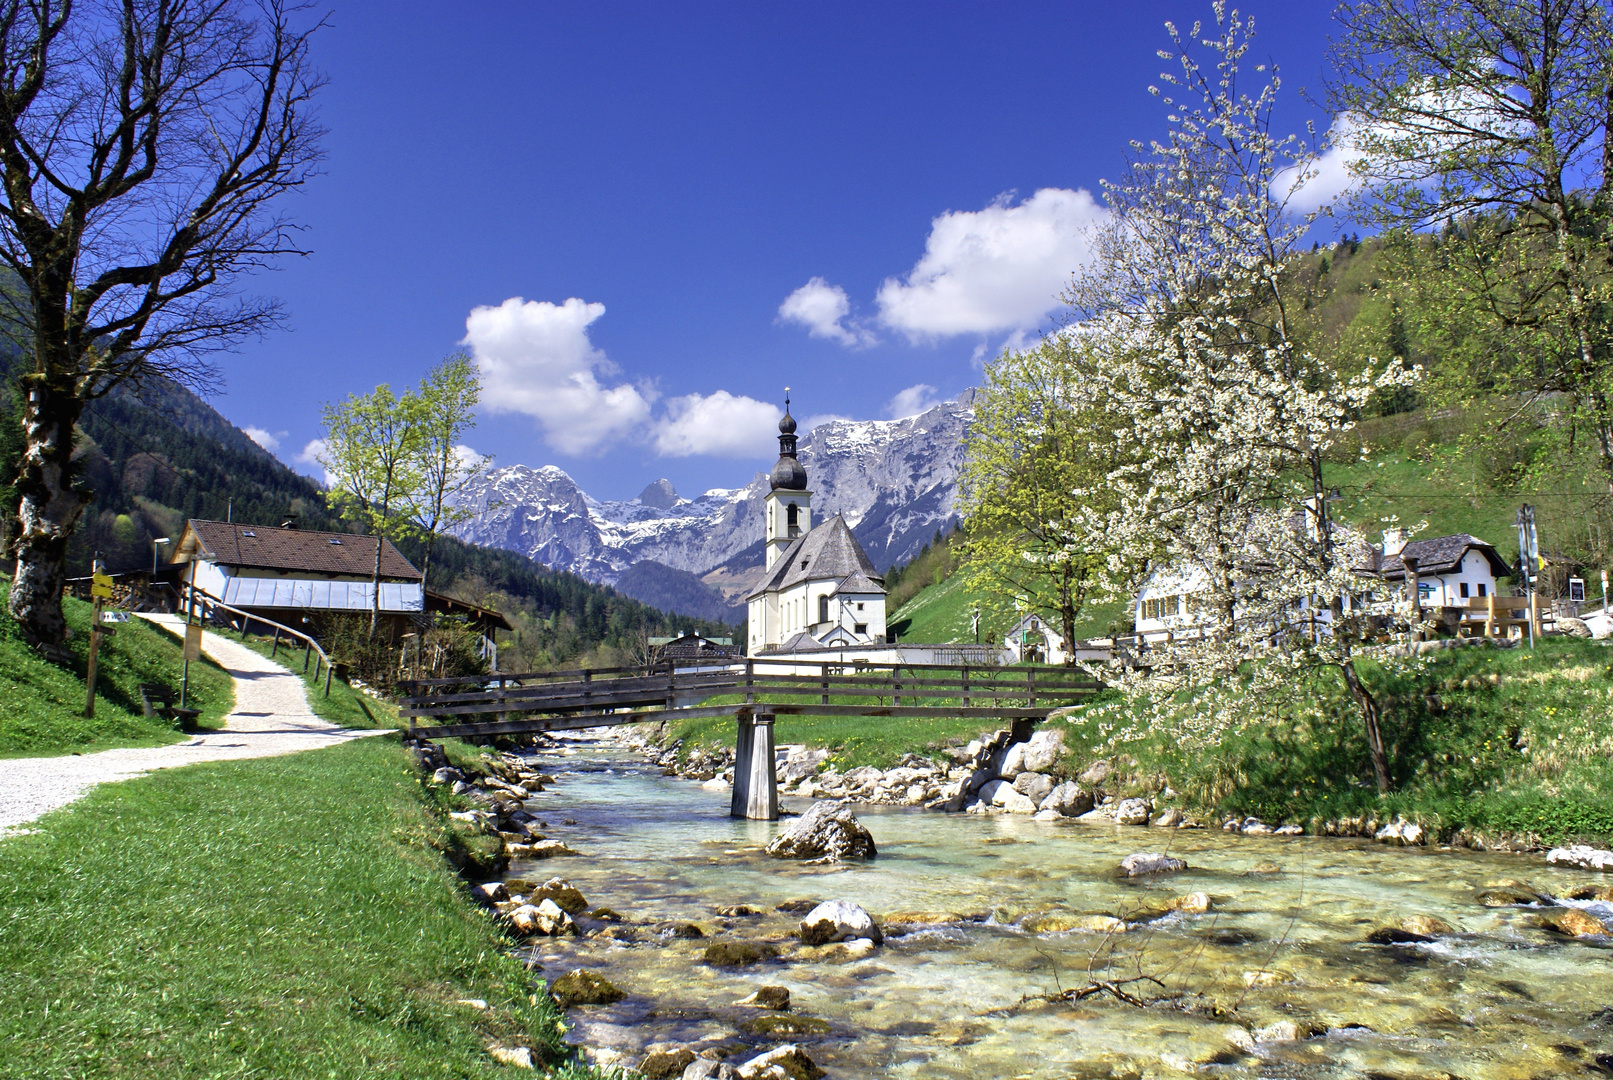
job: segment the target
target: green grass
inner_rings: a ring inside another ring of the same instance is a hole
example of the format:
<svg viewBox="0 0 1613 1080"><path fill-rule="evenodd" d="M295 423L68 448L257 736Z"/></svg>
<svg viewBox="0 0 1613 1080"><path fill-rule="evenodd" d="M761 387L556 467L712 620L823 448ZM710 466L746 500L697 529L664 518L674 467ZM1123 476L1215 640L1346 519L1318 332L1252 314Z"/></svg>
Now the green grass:
<svg viewBox="0 0 1613 1080"><path fill-rule="evenodd" d="M1001 643L1012 620L993 613L985 598L968 588L963 573L955 573L944 581L924 588L890 617L887 623L903 642L928 643L974 643L971 614L977 605L981 608L981 643ZM1111 633L1111 623L1124 618L1129 629L1129 603L1121 600L1086 606L1077 617L1075 631L1077 639L1106 636Z"/></svg>
<svg viewBox="0 0 1613 1080"><path fill-rule="evenodd" d="M314 674L319 662L316 656L309 662L307 672L303 671L303 652L299 649L290 649L282 644L273 658L303 678L309 702L315 714L326 720L343 726L367 729L402 727L395 706L369 697L339 679L331 679L329 696L325 692L324 673ZM238 641L268 658L273 648L271 641L258 636L249 635L243 640L232 632L229 640Z"/></svg>
<svg viewBox="0 0 1613 1080"><path fill-rule="evenodd" d="M929 756L947 745L962 745L980 733L1004 726L1002 721L976 718L824 717L778 715L775 722L775 741L779 744L799 744L832 750L831 760L843 770L868 765L884 768L893 766L903 754L911 752ZM736 734L733 716L684 720L669 726L667 741L683 739L685 748L726 746L732 748Z"/></svg>
<svg viewBox="0 0 1613 1080"><path fill-rule="evenodd" d="M492 919L471 903L441 855L453 843L434 790L423 785L397 740L382 737L286 757L194 766L95 789L85 799L36 822L36 833L0 841L0 967L8 973L0 1005L0 1077L327 1078L508 1076L484 1052L490 1038L559 1051L559 1016L538 983L511 957ZM471 997L491 1003L487 1012L455 1003Z"/></svg>
<svg viewBox="0 0 1613 1080"><path fill-rule="evenodd" d="M65 598L63 609L72 632L68 645L74 660L67 669L48 662L26 646L10 617L0 613L0 727L0 757L40 756L90 752L117 746L156 746L189 738L164 720L146 720L138 688L141 683L162 683L179 690L182 653L177 639L136 617L117 625L115 635L103 638L98 654L97 700L94 719L84 719L86 660L93 607L87 603ZM213 729L233 705L233 680L215 664L206 660L191 665L187 706L202 709L198 724ZM9 581L0 581L0 606L9 590Z"/></svg>
<svg viewBox="0 0 1613 1080"><path fill-rule="evenodd" d="M1117 762L1122 787L1139 794L1157 792L1161 776L1181 795L1180 806L1209 817L1232 814L1309 825L1353 815L1404 816L1446 834L1465 829L1487 836L1528 836L1548 844L1580 839L1606 844L1613 834L1613 651L1594 642L1549 637L1536 650L1475 647L1443 651L1416 659L1359 664L1363 680L1380 701L1394 782L1392 792L1380 797L1374 787L1361 720L1333 672L1323 672L1308 684L1289 684L1280 696L1257 701L1223 689L1219 702L1205 698L1156 709L1112 694L1053 724L1066 731L1067 769L1075 772L1099 757ZM1204 718L1222 709L1242 722L1208 744L1196 734Z"/></svg>

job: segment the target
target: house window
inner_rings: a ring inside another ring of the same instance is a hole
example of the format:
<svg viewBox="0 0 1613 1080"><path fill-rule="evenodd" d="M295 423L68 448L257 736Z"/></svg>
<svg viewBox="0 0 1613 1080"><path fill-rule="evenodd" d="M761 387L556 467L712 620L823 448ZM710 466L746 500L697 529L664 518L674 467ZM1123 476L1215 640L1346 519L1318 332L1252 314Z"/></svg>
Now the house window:
<svg viewBox="0 0 1613 1080"><path fill-rule="evenodd" d="M818 606L818 622L823 623L829 621L829 596L820 594Z"/></svg>
<svg viewBox="0 0 1613 1080"><path fill-rule="evenodd" d="M863 606L864 606L862 602L858 602L856 605L856 609L859 611L863 610Z"/></svg>
<svg viewBox="0 0 1613 1080"><path fill-rule="evenodd" d="M1469 589L1469 583L1465 581L1459 583L1460 598L1468 598L1470 594Z"/></svg>
<svg viewBox="0 0 1613 1080"><path fill-rule="evenodd" d="M856 623L854 626L854 633L861 635L867 634L867 624L863 623Z"/></svg>
<svg viewBox="0 0 1613 1080"><path fill-rule="evenodd" d="M1478 597L1483 598L1487 596L1487 583L1480 582L1477 587Z"/></svg>

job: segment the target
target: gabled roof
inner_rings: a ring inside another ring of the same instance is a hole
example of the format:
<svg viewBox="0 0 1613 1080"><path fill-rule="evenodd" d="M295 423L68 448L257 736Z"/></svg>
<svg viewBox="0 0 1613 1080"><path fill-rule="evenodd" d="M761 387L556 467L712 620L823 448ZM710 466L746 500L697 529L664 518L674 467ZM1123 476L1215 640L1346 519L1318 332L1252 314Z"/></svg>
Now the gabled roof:
<svg viewBox="0 0 1613 1080"><path fill-rule="evenodd" d="M747 599L753 599L766 593L780 591L805 581L835 580L842 583L854 579L873 588L840 588L836 591L857 592L884 592L880 577L840 514L836 514L793 543L778 560L769 576Z"/></svg>
<svg viewBox="0 0 1613 1080"><path fill-rule="evenodd" d="M344 533L321 532L191 519L176 549L176 559L195 556L217 564L248 569L278 570L313 574L370 577L374 570L375 538ZM382 580L420 582L422 574L388 541L382 541L381 576Z"/></svg>
<svg viewBox="0 0 1613 1080"><path fill-rule="evenodd" d="M1493 546L1469 533L1446 536L1406 543L1399 554L1382 556L1379 568L1380 575L1387 580L1404 580L1406 572L1402 556L1408 555L1416 559L1419 575L1438 575L1450 572L1458 568L1468 550L1477 550L1486 557L1493 575L1500 577L1511 575L1512 569L1499 555Z"/></svg>

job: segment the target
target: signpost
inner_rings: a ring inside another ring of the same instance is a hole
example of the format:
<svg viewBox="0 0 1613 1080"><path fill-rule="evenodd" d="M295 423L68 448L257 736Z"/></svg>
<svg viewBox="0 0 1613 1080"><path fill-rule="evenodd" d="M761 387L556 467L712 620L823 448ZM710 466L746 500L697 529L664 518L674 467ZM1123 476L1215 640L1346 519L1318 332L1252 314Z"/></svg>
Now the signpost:
<svg viewBox="0 0 1613 1080"><path fill-rule="evenodd" d="M1515 519L1520 555L1520 567L1525 585L1525 596L1529 599L1528 612L1529 637L1531 650L1535 645L1535 583L1539 565L1538 538L1533 507L1529 504L1523 504Z"/></svg>
<svg viewBox="0 0 1613 1080"><path fill-rule="evenodd" d="M113 580L104 570L98 560L93 566L91 590L93 604L90 641L87 662L85 718L94 718L95 692L99 643L103 634L112 634L113 630L102 628L102 602L112 596Z"/></svg>

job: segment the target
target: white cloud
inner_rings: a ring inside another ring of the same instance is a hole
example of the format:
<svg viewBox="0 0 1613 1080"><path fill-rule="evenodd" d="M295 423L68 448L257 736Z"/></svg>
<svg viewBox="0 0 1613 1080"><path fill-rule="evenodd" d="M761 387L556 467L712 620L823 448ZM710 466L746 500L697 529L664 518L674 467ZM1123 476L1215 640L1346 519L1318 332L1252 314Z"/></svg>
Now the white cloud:
<svg viewBox="0 0 1613 1080"><path fill-rule="evenodd" d="M1322 153L1303 163L1278 172L1271 182L1271 196L1297 214L1313 213L1355 193L1361 185L1363 179L1352 171L1352 166L1361 163L1364 155L1358 143L1359 123L1347 114L1336 119L1328 134Z"/></svg>
<svg viewBox="0 0 1613 1080"><path fill-rule="evenodd" d="M744 458L765 456L770 448L770 440L778 435L777 425L782 414L776 405L720 390L709 395L691 394L669 399L666 403L666 413L655 425L651 446L662 456L679 457L702 455Z"/></svg>
<svg viewBox="0 0 1613 1080"><path fill-rule="evenodd" d="M891 419L903 419L922 414L941 402L934 386L920 383L907 388L897 393L887 405L887 412Z"/></svg>
<svg viewBox="0 0 1613 1080"><path fill-rule="evenodd" d="M332 473L326 468L320 459L327 454L328 445L325 439L316 438L309 441L295 457L293 462L321 471L323 475L323 481L326 487L332 487L335 479Z"/></svg>
<svg viewBox="0 0 1613 1080"><path fill-rule="evenodd" d="M855 422L855 418L841 414L826 413L812 415L799 422L799 431L804 434L808 433L822 425L835 422Z"/></svg>
<svg viewBox="0 0 1613 1080"><path fill-rule="evenodd" d="M792 292L781 304L778 310L780 320L804 326L811 336L832 340L847 346L872 344L873 336L866 329L853 325L845 325L850 312L850 302L844 288L827 283L824 278L815 276L809 282Z"/></svg>
<svg viewBox="0 0 1613 1080"><path fill-rule="evenodd" d="M586 328L605 313L604 305L571 298L560 304L512 297L497 307L477 306L466 319L467 334L461 343L469 346L483 377L483 401L492 412L518 412L535 418L543 429L545 440L558 451L579 455L599 452L634 434L649 421L652 398L631 384L603 385L599 377L614 375L617 368L590 342Z"/></svg>
<svg viewBox="0 0 1613 1080"><path fill-rule="evenodd" d="M887 278L877 294L881 322L915 340L1033 328L1060 303L1058 296L1073 275L1089 260L1091 235L1108 215L1086 190L1044 188L1017 205L1007 193L980 211L947 212L934 219L924 254L905 279Z"/></svg>
<svg viewBox="0 0 1613 1080"><path fill-rule="evenodd" d="M286 437L289 433L285 431L272 433L262 428L248 425L242 429L249 439L271 454L276 453L279 449L281 444L280 440Z"/></svg>

